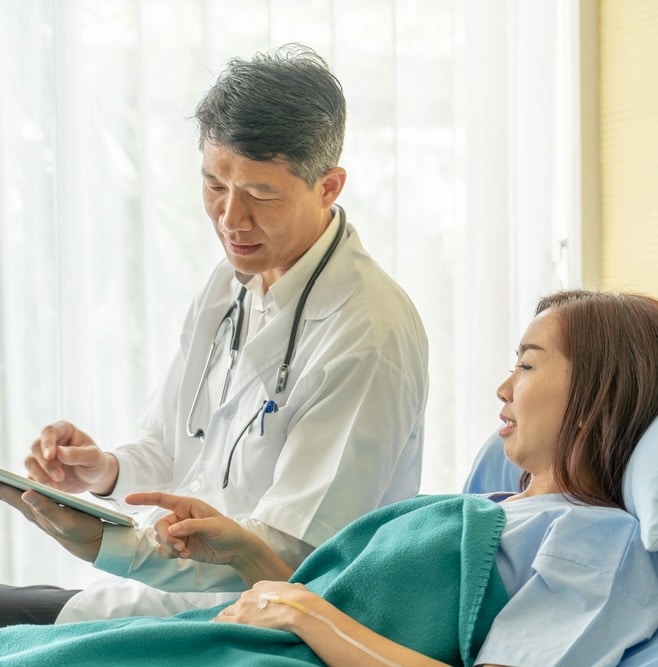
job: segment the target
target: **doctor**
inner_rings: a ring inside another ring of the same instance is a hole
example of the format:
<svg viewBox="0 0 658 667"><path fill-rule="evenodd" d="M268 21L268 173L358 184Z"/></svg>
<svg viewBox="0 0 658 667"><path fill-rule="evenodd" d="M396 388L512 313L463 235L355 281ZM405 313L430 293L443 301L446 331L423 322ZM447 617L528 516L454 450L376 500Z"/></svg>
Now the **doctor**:
<svg viewBox="0 0 658 667"><path fill-rule="evenodd" d="M292 569L312 550L358 516L383 505L414 496L419 489L424 412L427 395L427 341L420 318L406 294L370 257L336 202L347 176L338 164L344 136L345 103L340 84L317 54L297 44L248 60L233 59L198 106L204 205L226 254L190 308L182 330L179 351L146 411L143 435L135 442L105 452L71 423L59 422L45 428L25 461L33 478L70 492L90 491L120 503L128 492L159 489L202 499L269 544ZM152 517L137 530L108 525L57 506L32 492L24 501L5 487L1 494L67 548L109 574L82 592L4 587L0 624L65 622L136 615L166 616L197 607L210 607L247 588L231 567L162 558L156 551Z"/></svg>

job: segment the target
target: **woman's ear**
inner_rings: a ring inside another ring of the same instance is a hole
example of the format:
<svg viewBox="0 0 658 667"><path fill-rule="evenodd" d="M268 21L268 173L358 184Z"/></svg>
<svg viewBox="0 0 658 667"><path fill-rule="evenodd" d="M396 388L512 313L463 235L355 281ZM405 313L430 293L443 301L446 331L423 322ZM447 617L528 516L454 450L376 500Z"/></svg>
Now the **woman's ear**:
<svg viewBox="0 0 658 667"><path fill-rule="evenodd" d="M340 167L333 167L326 172L320 180L321 188L321 194L323 207L328 208L335 202L343 188L346 180L346 171Z"/></svg>

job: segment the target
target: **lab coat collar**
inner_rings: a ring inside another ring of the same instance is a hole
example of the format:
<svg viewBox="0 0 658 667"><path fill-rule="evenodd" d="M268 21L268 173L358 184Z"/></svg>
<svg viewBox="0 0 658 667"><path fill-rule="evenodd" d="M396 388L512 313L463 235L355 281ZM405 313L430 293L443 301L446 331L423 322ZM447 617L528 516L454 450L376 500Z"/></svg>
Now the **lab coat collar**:
<svg viewBox="0 0 658 667"><path fill-rule="evenodd" d="M339 228L339 216L335 210L333 217L326 229L314 244L271 286L269 290L276 305L279 310L285 307L287 303L294 300L296 302L314 270L331 244Z"/></svg>

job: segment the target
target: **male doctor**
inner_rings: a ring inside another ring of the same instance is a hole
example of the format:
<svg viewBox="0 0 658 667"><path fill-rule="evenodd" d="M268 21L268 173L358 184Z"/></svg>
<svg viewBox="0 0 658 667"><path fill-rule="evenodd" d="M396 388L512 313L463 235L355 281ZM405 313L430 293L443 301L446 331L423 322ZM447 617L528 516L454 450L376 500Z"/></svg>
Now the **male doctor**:
<svg viewBox="0 0 658 667"><path fill-rule="evenodd" d="M249 60L233 59L198 106L204 205L226 255L192 305L183 326L178 353L146 411L143 434L136 442L105 452L73 424L61 421L44 428L25 463L31 477L69 492L89 491L120 504L128 492L158 489L200 498L271 545L291 568L350 521L377 507L414 496L419 489L424 413L427 396L427 340L420 318L405 292L370 258L337 202L347 174L338 164L344 137L345 103L340 85L318 54L300 45L291 45ZM21 493L0 484L0 498L15 506L72 552L110 574L82 592L47 588L0 587L0 625L23 622L47 623L142 615L167 616L192 608L219 604L247 587L231 567L164 558L157 553L153 525L161 512L137 529L114 526L61 507L33 492Z"/></svg>

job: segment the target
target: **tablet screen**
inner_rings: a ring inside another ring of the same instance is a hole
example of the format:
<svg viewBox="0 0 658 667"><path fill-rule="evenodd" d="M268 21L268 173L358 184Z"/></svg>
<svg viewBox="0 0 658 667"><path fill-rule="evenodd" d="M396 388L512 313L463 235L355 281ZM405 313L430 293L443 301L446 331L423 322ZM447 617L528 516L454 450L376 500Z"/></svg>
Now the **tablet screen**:
<svg viewBox="0 0 658 667"><path fill-rule="evenodd" d="M111 508L100 505L75 495L69 494L4 469L0 468L0 482L21 490L32 489L50 498L60 504L86 513L108 522L123 526L134 526L135 522L130 516Z"/></svg>

